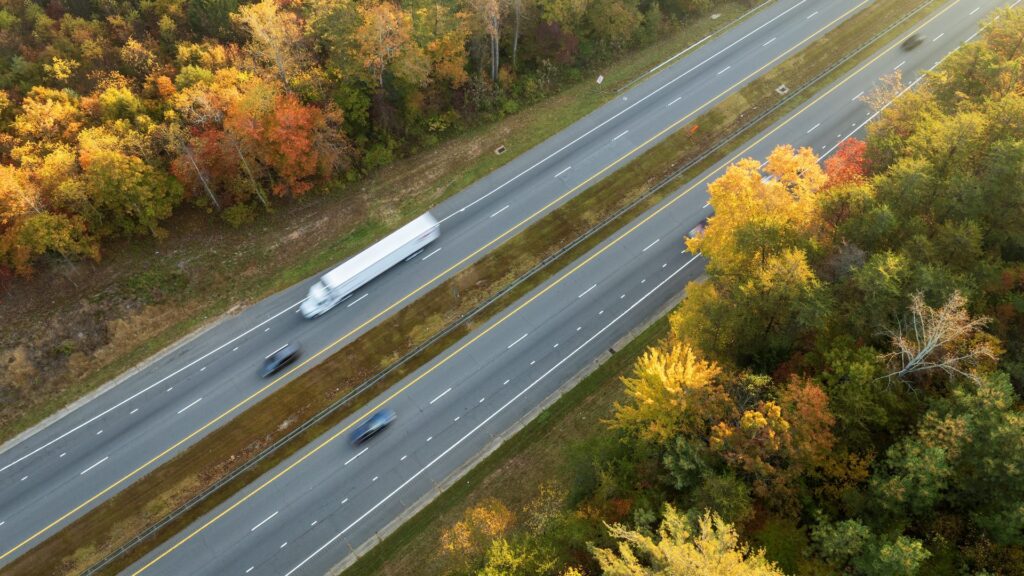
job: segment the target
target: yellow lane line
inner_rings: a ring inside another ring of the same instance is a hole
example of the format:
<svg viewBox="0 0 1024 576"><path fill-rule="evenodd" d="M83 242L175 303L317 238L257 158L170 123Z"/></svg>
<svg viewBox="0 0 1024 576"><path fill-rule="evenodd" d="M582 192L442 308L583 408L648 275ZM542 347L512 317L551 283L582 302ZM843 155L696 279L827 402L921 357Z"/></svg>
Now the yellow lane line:
<svg viewBox="0 0 1024 576"><path fill-rule="evenodd" d="M618 158L513 226L494 239L485 244L347 333L222 413L85 501L61 516L1 555L0 561L15 552L135 476L162 458L244 406L276 384L357 332L388 313L482 252L488 249L528 223L565 198L585 186L624 161L644 147L682 124L708 106L772 65L817 35L844 19L872 0L862 0L852 8L732 85ZM366 414L352 423L358 423Z"/></svg>
<svg viewBox="0 0 1024 576"><path fill-rule="evenodd" d="M712 177L719 170L735 161L788 124L895 48L894 44L868 61L831 88L814 99L770 131L721 164L718 169L703 177L633 226L540 291L445 357L427 370L382 400L363 415L370 414L380 409L396 397L446 363L488 333L585 266ZM329 437L300 458L270 478L239 500L219 513L133 573L136 576L150 567L216 522L284 475L350 430L360 420L356 420ZM926 20L908 34L915 33L960 2L960 0L954 0L951 4Z"/></svg>

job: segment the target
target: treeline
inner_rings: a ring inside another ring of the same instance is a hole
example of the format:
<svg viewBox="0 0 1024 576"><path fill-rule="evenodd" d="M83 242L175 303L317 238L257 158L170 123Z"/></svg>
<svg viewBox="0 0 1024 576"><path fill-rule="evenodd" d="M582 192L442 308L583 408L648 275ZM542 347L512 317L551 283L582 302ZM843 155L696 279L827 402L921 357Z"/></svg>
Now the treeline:
<svg viewBox="0 0 1024 576"><path fill-rule="evenodd" d="M399 3L388 0L263 0L257 4L229 0L0 0L0 267L26 274L41 255L98 258L103 238L141 234L162 235L161 224L182 201L219 212L236 227L250 221L276 197L294 197L329 179L354 180L399 156L431 145L469 124L496 119L574 79L589 65L653 38L681 20L712 8L712 0L419 0Z"/></svg>
<svg viewBox="0 0 1024 576"><path fill-rule="evenodd" d="M1024 10L1002 10L979 41L961 48L914 90L903 95L870 126L866 142L849 141L822 166L809 149L777 148L763 165L753 158L738 162L708 188L715 213L702 236L688 240L686 247L707 257L707 280L690 284L681 306L670 317L670 336L641 357L624 382L627 400L617 406L604 437L580 448L576 479L536 525L520 531L501 531L501 503L480 505L442 537L439 548L454 551L480 533L499 535L465 570L477 574L691 574L1024 575L1024 201ZM900 88L889 82L885 96Z"/></svg>

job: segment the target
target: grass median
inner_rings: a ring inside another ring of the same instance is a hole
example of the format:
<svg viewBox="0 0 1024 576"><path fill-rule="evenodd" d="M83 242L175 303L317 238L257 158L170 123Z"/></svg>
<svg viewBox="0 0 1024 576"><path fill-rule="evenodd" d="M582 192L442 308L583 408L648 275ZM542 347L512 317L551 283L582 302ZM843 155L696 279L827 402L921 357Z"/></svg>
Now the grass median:
<svg viewBox="0 0 1024 576"><path fill-rule="evenodd" d="M550 95L501 120L472 127L438 145L391 164L386 169L357 182L336 181L316 189L298 201L274 203L274 211L239 229L231 229L218 217L185 205L174 216L167 239L139 238L112 242L100 262L60 263L40 270L36 277L7 284L0 277L0 317L10 320L0 327L0 364L20 357L13 389L0 382L0 443L10 439L219 318L305 278L353 254L616 97L617 90L684 47L732 26L749 8L748 0L733 0L716 4L717 20L708 16L690 19L650 45L620 57L593 70L580 71L580 80L552 89ZM501 144L508 150L500 156L492 152ZM605 77L601 86L593 82L599 73ZM5 379L4 366L0 366L0 380Z"/></svg>
<svg viewBox="0 0 1024 576"><path fill-rule="evenodd" d="M638 357L668 334L668 319L662 316L648 327L478 464L463 477L347 569L344 576L390 576L435 575L464 570L464 563L438 552L440 534L458 521L466 510L497 495L509 510L523 510L545 486L571 486L577 468L574 459L577 446L600 435L607 426L601 422L611 416L613 403L626 400L620 377L629 371ZM523 528L524 515L519 514L507 528L509 532Z"/></svg>
<svg viewBox="0 0 1024 576"><path fill-rule="evenodd" d="M935 4L918 0L879 0L772 71L725 100L630 163L543 218L469 268L434 289L282 389L265 398L170 461L161 466L11 563L6 569L11 574L47 574L79 571L95 562L131 536L217 480L398 357L495 294L527 270L578 238L580 234L637 200L645 198L602 230L490 305L488 310L456 329L366 391L365 399L393 384L484 322L489 313L499 311L665 196L673 188L665 187L650 195L650 187L697 157L711 145L763 129L797 100L750 126L747 120L777 104L783 97L773 89L783 82L795 90L831 68L838 54L850 54L853 49L870 50L899 31L895 31L870 46L862 46L879 21L895 21L918 6ZM134 560L164 538L168 538L357 409L359 402L352 402L219 491L111 568L111 572ZM686 181L726 154L724 149L688 169L678 180ZM821 86L857 63L855 58L814 84Z"/></svg>

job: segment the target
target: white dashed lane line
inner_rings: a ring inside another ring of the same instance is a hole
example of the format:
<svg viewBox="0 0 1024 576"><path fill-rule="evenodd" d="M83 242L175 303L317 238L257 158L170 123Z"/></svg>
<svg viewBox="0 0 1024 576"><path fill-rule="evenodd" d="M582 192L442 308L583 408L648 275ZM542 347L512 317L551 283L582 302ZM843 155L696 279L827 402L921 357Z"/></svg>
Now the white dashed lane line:
<svg viewBox="0 0 1024 576"><path fill-rule="evenodd" d="M515 345L524 339L528 336L528 333L524 333L522 336L507 346L507 349L510 349Z"/></svg>
<svg viewBox="0 0 1024 576"><path fill-rule="evenodd" d="M364 294L355 300L349 303L346 307L349 308L368 296L368 293L364 293Z"/></svg>
<svg viewBox="0 0 1024 576"><path fill-rule="evenodd" d="M676 103L682 99L682 97L677 97L669 103L668 102L667 106L671 106Z"/></svg>
<svg viewBox="0 0 1024 576"><path fill-rule="evenodd" d="M127 404L143 394L185 370L197 364L235 342L262 326L299 305L303 301L299 301L284 309L228 341L182 367L124 399L116 404L63 433L42 445L1 467L0 473L47 448L96 421L113 411ZM166 390L170 391L173 387Z"/></svg>
<svg viewBox="0 0 1024 576"><path fill-rule="evenodd" d="M613 138L614 139L611 140L616 141L627 134L629 131L630 130L626 130L621 133Z"/></svg>
<svg viewBox="0 0 1024 576"><path fill-rule="evenodd" d="M766 47L777 39L778 38L774 37L762 45L764 46L762 47Z"/></svg>
<svg viewBox="0 0 1024 576"><path fill-rule="evenodd" d="M450 387L441 393L436 397L429 402L430 405L434 404L434 403L445 395L453 389Z"/></svg>
<svg viewBox="0 0 1024 576"><path fill-rule="evenodd" d="M817 15L819 13L818 11L814 11L814 12L807 16L805 19L808 20L813 17Z"/></svg>
<svg viewBox="0 0 1024 576"><path fill-rule="evenodd" d="M595 283L590 287L579 295L578 298L581 298L595 288L596 288L597 284Z"/></svg>
<svg viewBox="0 0 1024 576"><path fill-rule="evenodd" d="M181 409L177 412L178 416L184 412L202 400L202 396L191 403Z"/></svg>
<svg viewBox="0 0 1024 576"><path fill-rule="evenodd" d="M660 237L652 242L641 251L645 252L652 247L657 244L660 240Z"/></svg>
<svg viewBox="0 0 1024 576"><path fill-rule="evenodd" d="M80 472L80 476L85 474L94 468L98 466L103 463L109 459L109 456L103 458L87 468Z"/></svg>
<svg viewBox="0 0 1024 576"><path fill-rule="evenodd" d="M279 511L275 511L263 520L251 528L249 532L253 532L267 522L273 518L278 515Z"/></svg>
<svg viewBox="0 0 1024 576"><path fill-rule="evenodd" d="M557 178L561 176L572 168L571 167L570 165L559 172L555 175L555 178Z"/></svg>
<svg viewBox="0 0 1024 576"><path fill-rule="evenodd" d="M510 207L510 205L506 204L506 205L497 211L492 214L491 214L490 218L492 218L498 215Z"/></svg>
<svg viewBox="0 0 1024 576"><path fill-rule="evenodd" d="M716 74L719 75L720 75L731 69L731 65L727 66L723 69Z"/></svg>
<svg viewBox="0 0 1024 576"><path fill-rule="evenodd" d="M432 256L436 254L441 251L441 248L438 248L433 251L425 256L422 260L424 261L428 259Z"/></svg>
<svg viewBox="0 0 1024 576"><path fill-rule="evenodd" d="M354 456L347 460L343 465L343 466L347 466L349 464L368 450L368 448L364 448Z"/></svg>
<svg viewBox="0 0 1024 576"><path fill-rule="evenodd" d="M391 499L398 493L464 442L557 369L612 326L675 276L681 272L698 257L694 256L607 324L510 399L462 436L442 452L422 467L358 517L306 557L284 575L290 576L378 509Z"/></svg>

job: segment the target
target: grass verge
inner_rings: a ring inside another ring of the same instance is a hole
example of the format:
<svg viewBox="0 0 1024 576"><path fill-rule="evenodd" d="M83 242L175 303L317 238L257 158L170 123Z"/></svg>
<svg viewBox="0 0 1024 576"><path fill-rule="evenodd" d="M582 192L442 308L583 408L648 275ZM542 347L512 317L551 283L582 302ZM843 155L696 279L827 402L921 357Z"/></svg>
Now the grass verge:
<svg viewBox="0 0 1024 576"><path fill-rule="evenodd" d="M0 378L0 443L12 438L215 319L292 284L359 251L413 217L515 158L615 97L616 90L686 46L731 26L749 8L745 0L737 0L716 6L720 19L697 18L651 45L627 55L515 115L472 129L429 151L398 161L367 180L350 184L336 183L293 203L279 205L254 225L233 231L218 218L197 210L182 209L167 227L172 233L165 241L140 238L110 244L101 263L55 264L34 278L0 286ZM19 371L5 374L7 360L16 358ZM492 151L503 144L508 151L499 157ZM593 82L598 72L606 77L600 86Z"/></svg>
<svg viewBox="0 0 1024 576"><path fill-rule="evenodd" d="M629 370L638 356L668 334L668 320L662 316L653 323L504 443L425 507L346 570L344 576L436 575L445 573L450 568L445 557L438 554L439 535L462 517L462 512L495 495L501 495L501 500L509 509L522 510L547 483L568 487L573 481L573 447L597 436L605 427L601 422L611 416L613 404L625 398L619 377ZM515 530L518 526L514 524L508 530Z"/></svg>
<svg viewBox="0 0 1024 576"><path fill-rule="evenodd" d="M152 522L235 467L377 371L383 361L409 349L496 292L538 262L558 251L594 224L643 197L653 183L660 181L721 137L759 130L785 112L785 107L751 126L744 126L753 110L766 110L782 98L773 89L782 81L795 88L816 77L835 62L835 56L861 46L878 21L894 21L921 4L920 0L880 0L760 79L721 103L694 123L700 130L677 132L632 162L628 168L612 174L509 241L482 260L455 276L284 388L251 407L242 418L236 418L22 556L7 567L12 574L57 573L87 566L124 541L122 535ZM260 474L319 435L357 407L354 402L311 429L192 510L124 558L126 564L147 551L150 546L170 536L238 490ZM619 215L611 225L553 262L549 267L490 305L489 310L500 310L666 195L671 188L666 187ZM367 391L366 397L384 389L476 327L487 315L464 324ZM678 178L686 181L726 153L704 159ZM823 85L857 63L852 61L814 84ZM860 50L871 50L877 42Z"/></svg>

